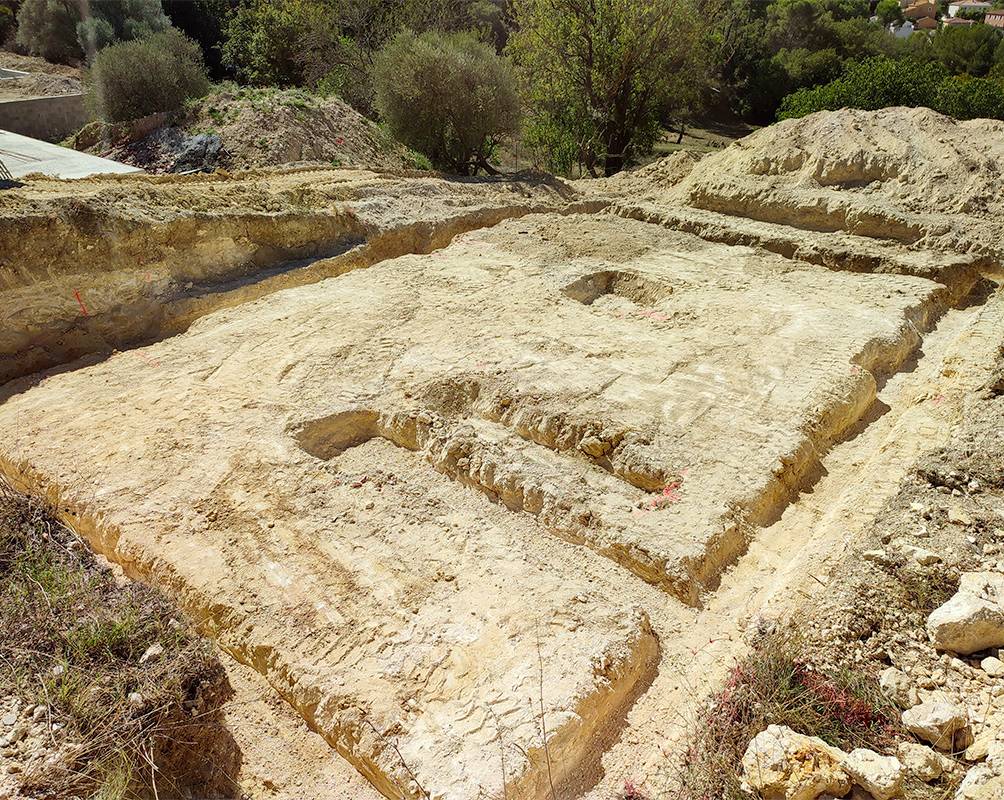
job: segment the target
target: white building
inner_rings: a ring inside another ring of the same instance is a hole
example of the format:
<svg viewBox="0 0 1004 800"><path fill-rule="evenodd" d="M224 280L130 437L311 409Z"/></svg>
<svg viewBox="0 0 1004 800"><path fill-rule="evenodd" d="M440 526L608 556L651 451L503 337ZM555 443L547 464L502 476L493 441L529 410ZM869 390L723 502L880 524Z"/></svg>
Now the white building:
<svg viewBox="0 0 1004 800"><path fill-rule="evenodd" d="M948 7L948 13L950 17L955 17L961 11L981 11L985 12L992 9L992 3L985 0L960 0L957 2L950 3Z"/></svg>

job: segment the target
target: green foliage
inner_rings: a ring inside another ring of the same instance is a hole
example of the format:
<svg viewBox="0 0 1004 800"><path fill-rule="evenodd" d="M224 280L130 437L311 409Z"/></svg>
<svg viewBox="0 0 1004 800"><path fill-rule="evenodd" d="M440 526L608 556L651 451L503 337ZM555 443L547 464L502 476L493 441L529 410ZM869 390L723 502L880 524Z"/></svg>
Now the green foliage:
<svg viewBox="0 0 1004 800"><path fill-rule="evenodd" d="M910 106L927 106L958 119L987 118L1004 119L1004 82L998 79L951 75L941 63L926 64L909 59L897 61L885 58L877 58L848 64L841 78L813 89L802 89L785 98L778 116L782 119L799 117L821 110L834 110L844 107L874 109L897 105Z"/></svg>
<svg viewBox="0 0 1004 800"><path fill-rule="evenodd" d="M212 80L220 80L229 76L222 63L221 52L224 34L224 25L237 6L237 0L162 0L163 8L172 25L200 44Z"/></svg>
<svg viewBox="0 0 1004 800"><path fill-rule="evenodd" d="M91 15L77 24L77 40L90 61L100 49L116 41L128 41L141 38L167 29L171 25L161 7L160 0L103 0L90 3Z"/></svg>
<svg viewBox="0 0 1004 800"><path fill-rule="evenodd" d="M988 78L973 78L966 76L956 76L944 80L938 88L933 106L942 113L964 120L980 118L1004 119L1004 81Z"/></svg>
<svg viewBox="0 0 1004 800"><path fill-rule="evenodd" d="M174 28L141 39L112 45L99 52L86 76L89 105L98 117L110 123L139 118L159 111L171 111L181 108L187 99L204 96L209 91L209 83L199 46Z"/></svg>
<svg viewBox="0 0 1004 800"><path fill-rule="evenodd" d="M76 0L24 0L18 13L17 43L33 54L40 55L50 61L71 63L85 56L90 59L102 48L116 41L128 41L166 30L171 25L161 9L160 0L103 0L86 4L89 14L85 19L81 14L82 5Z"/></svg>
<svg viewBox="0 0 1004 800"><path fill-rule="evenodd" d="M875 9L875 13L881 23L887 26L896 23L902 23L904 18L899 0L880 0Z"/></svg>
<svg viewBox="0 0 1004 800"><path fill-rule="evenodd" d="M305 32L326 26L329 16L328 8L319 0L244 0L230 18L225 31L226 40L222 48L222 61L245 81L255 85L295 86L303 84L303 67L298 57L301 52L301 40Z"/></svg>
<svg viewBox="0 0 1004 800"><path fill-rule="evenodd" d="M17 43L31 53L53 62L68 63L80 58L81 54L76 28L80 19L79 8L73 0L24 0L17 16Z"/></svg>
<svg viewBox="0 0 1004 800"><path fill-rule="evenodd" d="M985 77L999 60L998 56L1003 37L997 29L983 25L942 27L932 39L933 52L936 57L947 69L951 74L966 74L976 77Z"/></svg>
<svg viewBox="0 0 1004 800"><path fill-rule="evenodd" d="M377 107L394 136L408 146L426 155L436 167L470 175L479 168L488 168L488 161L502 138L514 132L518 125L519 107L515 83L507 63L472 33L446 33L432 31L420 34L405 30L388 43L376 57L374 68Z"/></svg>
<svg viewBox="0 0 1004 800"><path fill-rule="evenodd" d="M600 162L608 175L619 171L638 154L647 152L657 135L662 120L685 117L700 105L707 84L709 43L695 6L687 0L596 0L587 4L574 0L514 0L513 9L516 26L507 49L517 66L529 114L525 142L541 150L540 160L553 169L566 169L571 161L582 160L592 172Z"/></svg>

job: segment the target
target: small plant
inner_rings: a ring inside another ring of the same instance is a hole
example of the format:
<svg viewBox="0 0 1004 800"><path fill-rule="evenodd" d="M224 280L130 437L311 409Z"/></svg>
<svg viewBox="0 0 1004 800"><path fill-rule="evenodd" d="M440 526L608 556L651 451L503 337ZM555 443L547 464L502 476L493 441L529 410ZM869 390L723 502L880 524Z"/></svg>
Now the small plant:
<svg viewBox="0 0 1004 800"><path fill-rule="evenodd" d="M5 667L0 673L0 694L20 697L23 704L45 707L53 746L65 742L64 759L23 775L24 789L35 794L56 797L93 796L112 800L150 789L188 786L223 793L233 788L226 775L237 752L218 714L230 691L225 674L210 645L182 622L176 610L160 593L138 584L118 585L110 570L99 565L90 551L41 504L15 492L0 479L0 647Z"/></svg>
<svg viewBox="0 0 1004 800"><path fill-rule="evenodd" d="M740 788L740 762L750 741L770 724L785 725L802 734L819 737L831 745L844 749L865 747L882 752L891 750L900 731L896 710L881 692L875 676L845 670L823 673L808 667L798 639L790 635L774 634L757 640L746 659L734 667L723 689L715 696L697 721L692 744L687 753L682 775L686 799L713 798L725 800L745 800Z"/></svg>

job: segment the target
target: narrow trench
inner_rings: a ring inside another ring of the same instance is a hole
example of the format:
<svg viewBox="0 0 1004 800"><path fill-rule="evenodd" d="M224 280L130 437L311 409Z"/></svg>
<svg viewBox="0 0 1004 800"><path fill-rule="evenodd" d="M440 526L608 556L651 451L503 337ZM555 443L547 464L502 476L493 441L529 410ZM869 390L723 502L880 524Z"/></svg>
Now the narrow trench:
<svg viewBox="0 0 1004 800"><path fill-rule="evenodd" d="M215 311L250 302L280 290L311 284L407 255L432 253L448 246L458 235L495 226L505 221L537 213L568 215L597 212L609 204L605 201L582 201L558 207L542 205L519 205L473 211L435 222L421 221L376 234L363 241L350 231L339 244L327 248L336 254L320 258L281 261L265 268L222 280L180 285L170 281L161 295L144 290L111 307L75 313L75 317L46 319L44 332L13 352L0 352L0 385L55 368L72 368L89 365L109 356L112 351L146 346L185 332L196 320ZM8 388L0 387L0 403L13 392Z"/></svg>

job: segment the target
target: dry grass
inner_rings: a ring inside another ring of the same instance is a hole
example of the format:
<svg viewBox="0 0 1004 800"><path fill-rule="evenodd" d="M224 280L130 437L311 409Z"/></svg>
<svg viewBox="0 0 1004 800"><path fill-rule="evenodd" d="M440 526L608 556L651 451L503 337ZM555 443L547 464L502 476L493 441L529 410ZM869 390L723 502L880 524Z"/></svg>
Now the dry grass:
<svg viewBox="0 0 1004 800"><path fill-rule="evenodd" d="M0 480L0 651L3 655L0 694L19 696L25 704L45 704L50 728L58 722L51 749L61 748L63 763L25 774L25 789L37 796L122 798L153 791L162 797L177 796L188 785L216 795L226 795L233 784L226 777L238 752L220 722L219 710L230 691L223 669L209 644L188 627L165 597L150 588L132 583L120 584L71 531L57 522L46 507L17 493ZM162 656L140 664L141 656L154 643L164 648Z"/></svg>
<svg viewBox="0 0 1004 800"><path fill-rule="evenodd" d="M719 692L697 722L683 768L684 799L693 800L745 800L750 796L741 792L740 761L751 739L771 724L785 725L801 733L819 738L845 750L864 746L884 753L895 747L896 737L902 735L896 710L882 694L876 679L868 674L844 670L824 674L807 668L800 641L796 637L784 634L773 634L759 639L745 660L734 668L724 689Z"/></svg>

